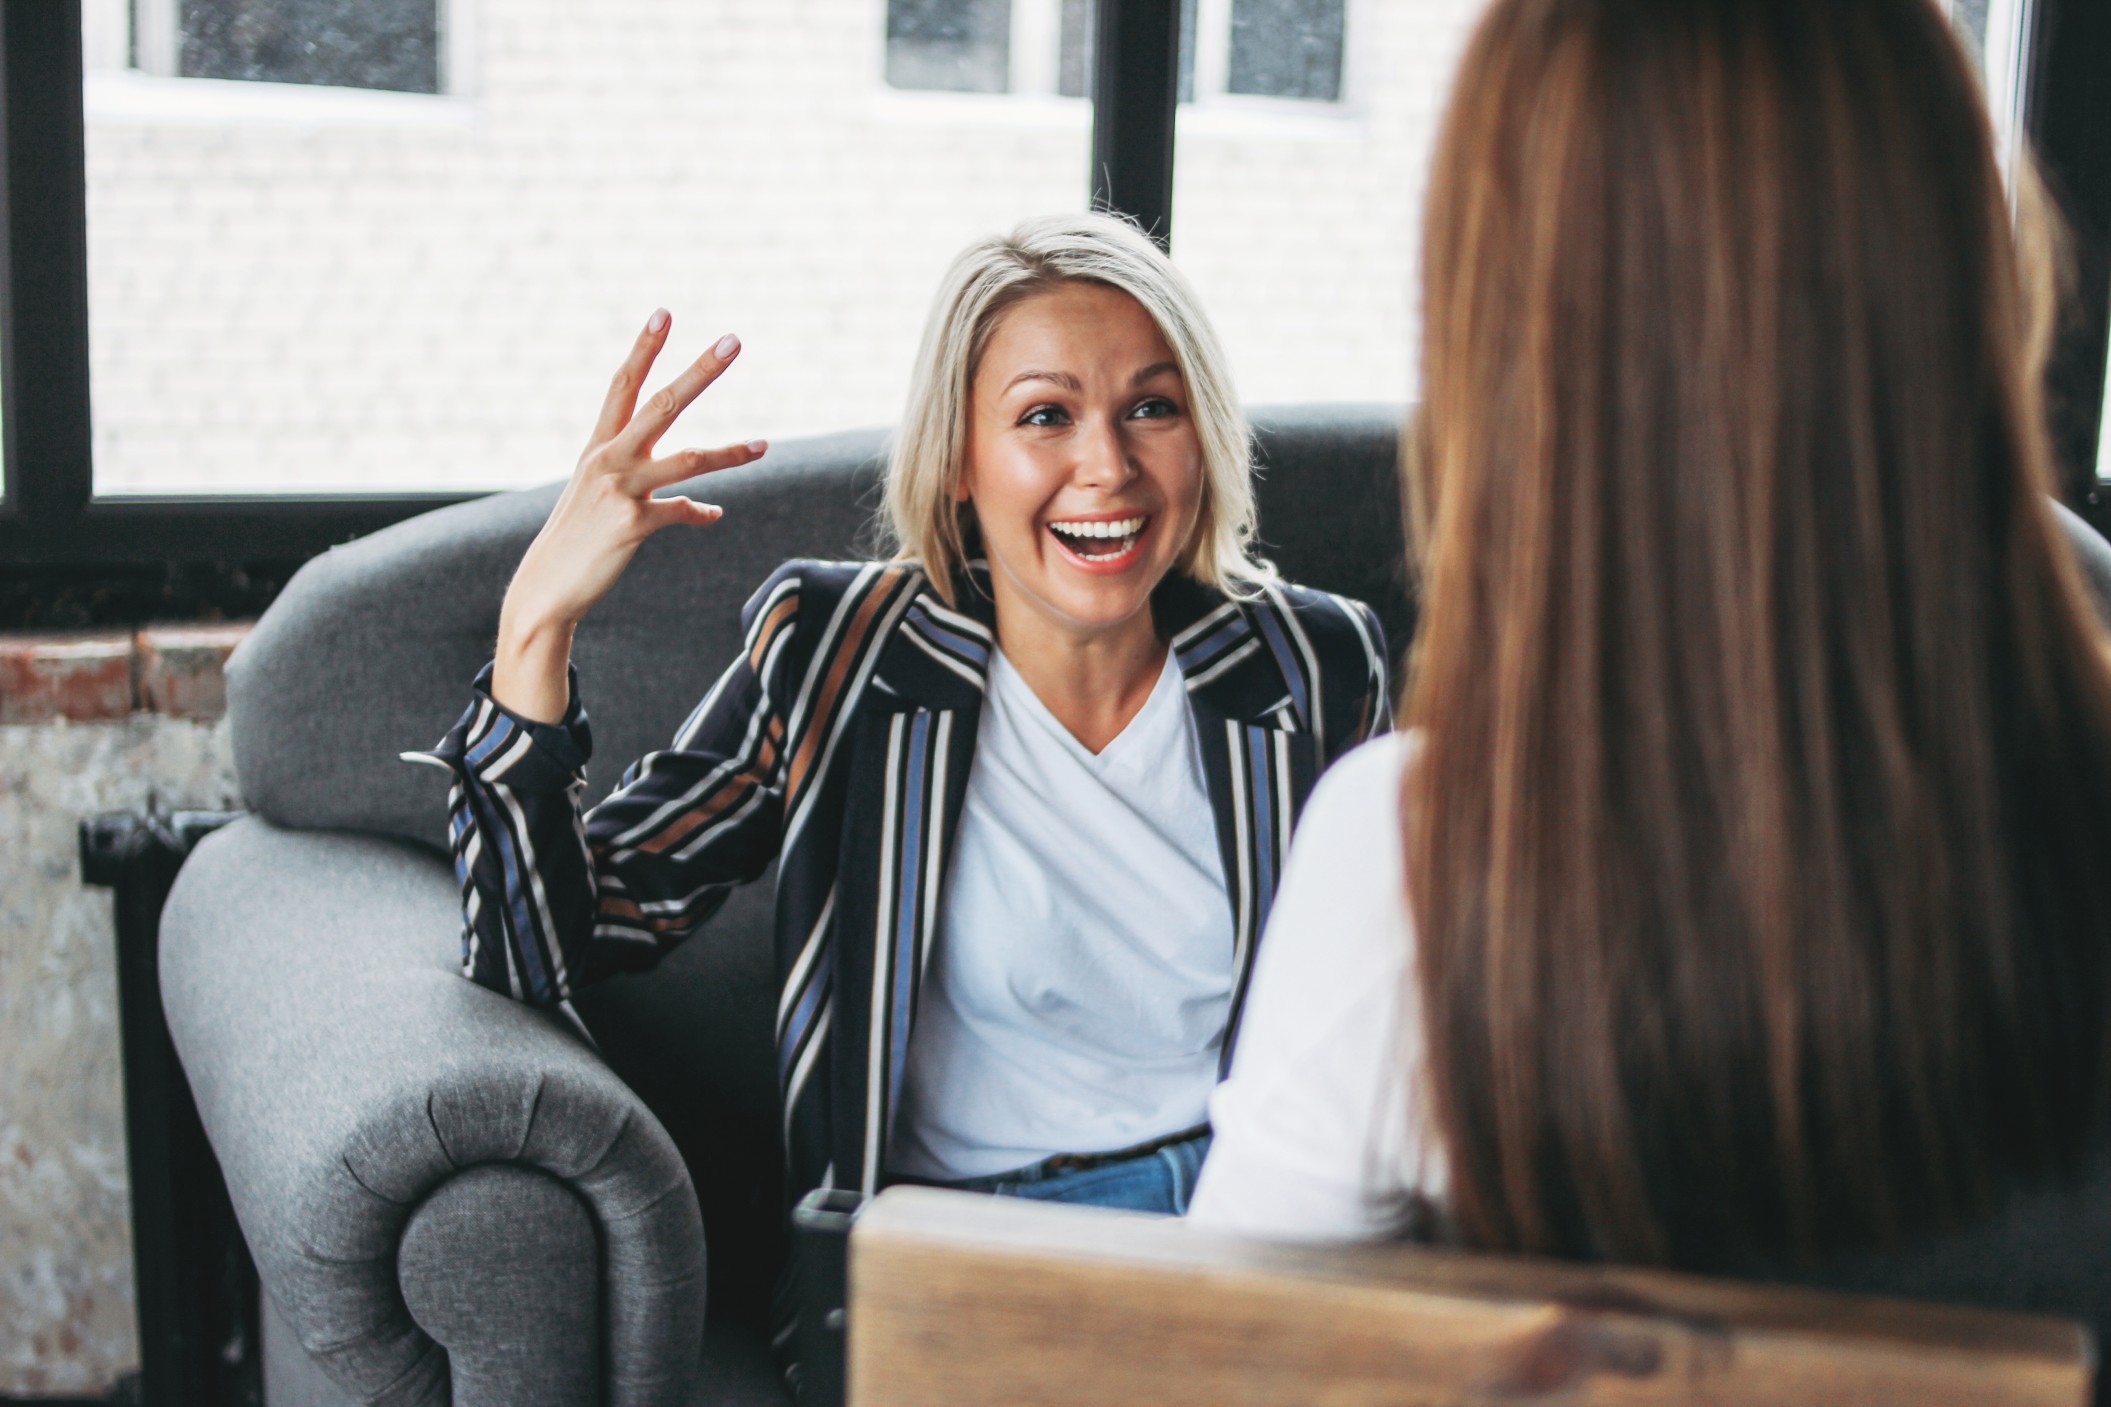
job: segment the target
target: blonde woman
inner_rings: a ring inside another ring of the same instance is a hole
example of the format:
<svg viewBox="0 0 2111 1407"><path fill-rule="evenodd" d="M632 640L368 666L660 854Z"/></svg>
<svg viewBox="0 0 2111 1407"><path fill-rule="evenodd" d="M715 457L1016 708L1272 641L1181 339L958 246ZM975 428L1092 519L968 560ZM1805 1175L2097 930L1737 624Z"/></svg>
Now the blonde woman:
<svg viewBox="0 0 2111 1407"><path fill-rule="evenodd" d="M1387 719L1383 638L1364 605L1281 583L1249 551L1255 520L1248 434L1213 335L1183 278L1133 226L1101 215L1041 219L967 249L948 273L932 312L888 474L885 514L900 555L888 561L786 563L745 606L746 645L667 749L640 760L611 797L582 818L577 803L589 739L567 662L574 629L653 531L716 522L720 510L654 490L763 455L763 443L654 458L655 441L740 351L731 335L642 405L636 398L670 325L655 312L616 377L587 452L507 591L497 650L468 710L434 755L454 769L453 830L467 913L465 971L478 982L547 1005L603 974L644 968L703 925L731 889L779 865L776 917L779 1066L791 1198L821 1186L870 1192L896 1179L1167 1212L1183 1211L1207 1143L1206 1102L1231 1052L1247 977L1298 810L1323 768Z"/></svg>

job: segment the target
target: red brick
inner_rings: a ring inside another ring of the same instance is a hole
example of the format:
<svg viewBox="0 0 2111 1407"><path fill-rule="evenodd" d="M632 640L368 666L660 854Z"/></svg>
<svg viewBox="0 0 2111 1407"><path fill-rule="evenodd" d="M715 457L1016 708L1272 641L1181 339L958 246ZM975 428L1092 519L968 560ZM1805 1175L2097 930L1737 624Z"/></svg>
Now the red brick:
<svg viewBox="0 0 2111 1407"><path fill-rule="evenodd" d="M204 626L160 626L139 630L136 639L139 673L139 696L142 707L167 716L205 720L220 718L226 711L225 665L229 656L251 630L249 624Z"/></svg>
<svg viewBox="0 0 2111 1407"><path fill-rule="evenodd" d="M132 639L126 634L85 635L0 635L0 724L38 723L61 718L82 721L123 719L132 712L134 700Z"/></svg>

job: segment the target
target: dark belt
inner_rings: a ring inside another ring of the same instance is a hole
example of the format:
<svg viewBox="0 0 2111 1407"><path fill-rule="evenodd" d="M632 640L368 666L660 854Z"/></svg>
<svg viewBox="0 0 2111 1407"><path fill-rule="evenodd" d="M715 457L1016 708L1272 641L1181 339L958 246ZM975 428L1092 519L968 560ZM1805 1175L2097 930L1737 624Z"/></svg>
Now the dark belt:
<svg viewBox="0 0 2111 1407"><path fill-rule="evenodd" d="M1060 1154L1051 1156L1036 1166L1038 1170L1049 1173L1082 1171L1138 1159L1207 1134L1210 1126L1204 1124L1122 1149L1090 1154Z"/></svg>

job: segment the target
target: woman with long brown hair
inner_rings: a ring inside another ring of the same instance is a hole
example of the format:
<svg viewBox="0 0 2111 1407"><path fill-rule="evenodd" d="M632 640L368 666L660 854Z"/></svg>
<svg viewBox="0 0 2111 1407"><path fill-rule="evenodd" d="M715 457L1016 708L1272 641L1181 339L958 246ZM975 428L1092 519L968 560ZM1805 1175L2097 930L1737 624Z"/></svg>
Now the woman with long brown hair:
<svg viewBox="0 0 2111 1407"><path fill-rule="evenodd" d="M1360 749L1324 780L1307 815L1261 955L1239 1057L1212 1105L1217 1139L1192 1211L1198 1222L1320 1238L1387 1234L1417 1205L1467 1245L1706 1268L1821 1262L1854 1248L1896 1248L1986 1220L2015 1192L2079 1177L2111 1130L2111 665L2055 512L2039 381L2045 323L2018 251L1981 97L1965 57L1930 0L1495 0L1466 56L1433 168L1424 242L1424 401L1409 477L1425 609L1399 734Z"/></svg>

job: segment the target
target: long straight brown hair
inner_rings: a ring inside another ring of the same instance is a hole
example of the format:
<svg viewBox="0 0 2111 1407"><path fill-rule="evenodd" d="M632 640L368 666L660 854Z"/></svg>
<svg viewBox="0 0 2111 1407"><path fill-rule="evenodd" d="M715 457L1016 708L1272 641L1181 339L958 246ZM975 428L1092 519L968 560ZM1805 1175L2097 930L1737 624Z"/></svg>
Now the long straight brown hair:
<svg viewBox="0 0 2111 1407"><path fill-rule="evenodd" d="M1410 484L1423 570L1424 620L1402 721L1425 735L1401 796L1434 1120L1451 1165L1449 1215L1477 1245L1698 1266L1896 1241L1974 1219L2021 1182L2073 1172L2104 1133L2111 1080L2111 677L2101 636L2046 497L2053 485L2031 350L2033 324L1977 79L1931 0L1497 0L1469 48L1435 159L1425 233L1424 409Z"/></svg>

